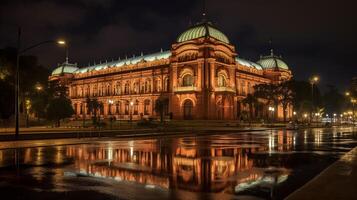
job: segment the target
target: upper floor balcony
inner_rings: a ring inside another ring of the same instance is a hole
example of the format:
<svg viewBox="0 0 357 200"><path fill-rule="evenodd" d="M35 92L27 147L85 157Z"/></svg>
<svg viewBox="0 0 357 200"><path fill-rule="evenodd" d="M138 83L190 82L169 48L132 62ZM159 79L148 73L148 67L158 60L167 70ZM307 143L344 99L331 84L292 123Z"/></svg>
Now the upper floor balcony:
<svg viewBox="0 0 357 200"><path fill-rule="evenodd" d="M235 93L235 89L230 87L220 86L222 87L215 87L215 92L231 92Z"/></svg>
<svg viewBox="0 0 357 200"><path fill-rule="evenodd" d="M176 87L172 90L175 92L192 92L199 91L199 88L195 86L178 86L180 87Z"/></svg>

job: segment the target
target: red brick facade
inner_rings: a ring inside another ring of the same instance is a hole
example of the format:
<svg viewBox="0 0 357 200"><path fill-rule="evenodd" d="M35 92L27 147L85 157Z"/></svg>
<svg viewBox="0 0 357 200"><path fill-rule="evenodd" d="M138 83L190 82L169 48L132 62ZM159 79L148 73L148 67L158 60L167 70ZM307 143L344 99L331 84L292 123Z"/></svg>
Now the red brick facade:
<svg viewBox="0 0 357 200"><path fill-rule="evenodd" d="M114 116L117 119L138 119L158 116L155 110L155 102L158 98L167 99L167 104L164 108L166 116L170 116L174 119L240 119L242 111L248 109L240 102L249 93L253 93L253 85L265 83L276 83L290 79L292 75L290 70L277 68L260 68L258 64L238 58L235 47L228 43L224 42L209 36L196 38L182 42L177 42L171 46L171 50L154 54L82 68L72 73L66 75L66 80L72 102L78 118L91 115L86 108L86 97L95 98L104 104L104 108L100 113L103 118ZM281 106L277 106L276 116L280 118L283 116ZM62 77L63 73L58 75L52 75L49 80L55 80ZM287 112L287 117L291 117L291 107Z"/></svg>

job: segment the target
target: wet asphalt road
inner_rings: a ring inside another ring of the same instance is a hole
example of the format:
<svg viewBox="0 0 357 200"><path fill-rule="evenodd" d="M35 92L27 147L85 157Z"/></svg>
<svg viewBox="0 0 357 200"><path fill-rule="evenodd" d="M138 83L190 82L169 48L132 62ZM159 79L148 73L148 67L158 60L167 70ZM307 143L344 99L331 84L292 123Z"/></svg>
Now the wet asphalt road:
<svg viewBox="0 0 357 200"><path fill-rule="evenodd" d="M84 144L64 145L69 141L61 140L52 140L34 141L25 143L26 148L6 148L12 145L8 143L0 144L0 179L0 194L4 197L14 199L172 199L282 199L310 180L328 166L357 145L357 133L350 128L334 128L293 131L276 130L246 133L228 134L194 137L189 136L131 139L121 139L89 140Z"/></svg>

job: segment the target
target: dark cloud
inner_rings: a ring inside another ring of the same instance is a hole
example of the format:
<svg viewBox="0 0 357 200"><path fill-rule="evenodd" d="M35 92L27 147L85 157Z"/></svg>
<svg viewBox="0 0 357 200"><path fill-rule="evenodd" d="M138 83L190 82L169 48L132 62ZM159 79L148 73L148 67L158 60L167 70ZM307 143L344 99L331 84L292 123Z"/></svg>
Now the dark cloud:
<svg viewBox="0 0 357 200"><path fill-rule="evenodd" d="M70 41L70 56L72 61L85 65L89 62L121 57L128 55L155 52L161 48L168 49L175 40L177 36L191 24L201 20L201 14L203 10L203 0L160 1L136 0L56 0L50 1L40 0L6 1L0 2L0 47L16 44L16 29L21 24L23 31L23 44L31 44L38 41L62 37ZM322 76L322 84L334 84L342 88L347 85L352 76L356 76L355 59L357 41L355 28L357 24L353 1L347 0L288 0L206 0L206 11L210 20L214 22L230 39L231 43L235 45L239 55L254 61L258 59L260 54L267 54L269 47L268 41L273 37L273 45L277 53L283 55L284 59L291 67L297 79L306 79L312 74L316 73ZM53 69L55 64L63 61L64 53L63 49L46 46L35 50L30 53L38 55L41 63Z"/></svg>

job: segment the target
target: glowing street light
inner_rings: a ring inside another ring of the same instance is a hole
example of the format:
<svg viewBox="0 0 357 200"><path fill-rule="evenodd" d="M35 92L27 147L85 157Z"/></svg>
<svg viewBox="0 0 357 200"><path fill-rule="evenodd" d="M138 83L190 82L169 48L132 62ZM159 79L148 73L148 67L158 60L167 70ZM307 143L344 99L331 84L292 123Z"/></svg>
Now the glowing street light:
<svg viewBox="0 0 357 200"><path fill-rule="evenodd" d="M66 41L62 40L58 40L57 43L57 44L62 45L66 45Z"/></svg>
<svg viewBox="0 0 357 200"><path fill-rule="evenodd" d="M38 91L42 91L43 90L43 86L39 83L36 83L35 85L35 89Z"/></svg>
<svg viewBox="0 0 357 200"><path fill-rule="evenodd" d="M317 76L313 76L311 79L312 82L317 83L319 81L319 77Z"/></svg>

